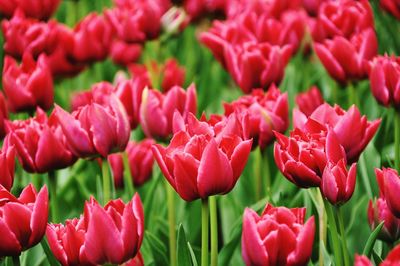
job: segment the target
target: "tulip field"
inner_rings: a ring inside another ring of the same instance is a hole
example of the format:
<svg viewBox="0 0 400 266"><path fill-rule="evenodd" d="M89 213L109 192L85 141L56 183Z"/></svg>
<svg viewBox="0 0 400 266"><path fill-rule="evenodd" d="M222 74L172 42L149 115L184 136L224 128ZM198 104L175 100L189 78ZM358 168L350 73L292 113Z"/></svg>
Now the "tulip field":
<svg viewBox="0 0 400 266"><path fill-rule="evenodd" d="M78 265L265 266L330 266L400 266L400 0L32 0L0 0L0 66L2 70L0 102L0 266Z"/></svg>

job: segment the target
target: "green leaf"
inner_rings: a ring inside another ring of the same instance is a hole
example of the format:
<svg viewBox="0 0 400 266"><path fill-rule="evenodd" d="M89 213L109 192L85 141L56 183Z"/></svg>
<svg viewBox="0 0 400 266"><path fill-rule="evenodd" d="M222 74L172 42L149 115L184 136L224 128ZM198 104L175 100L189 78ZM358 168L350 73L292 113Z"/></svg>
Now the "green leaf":
<svg viewBox="0 0 400 266"><path fill-rule="evenodd" d="M242 228L241 224L238 224L232 231L232 236L230 241L226 244L224 246L220 252L219 255L219 259L218 264L221 265L231 265L230 262L233 256L236 249L240 243L241 237Z"/></svg>
<svg viewBox="0 0 400 266"><path fill-rule="evenodd" d="M156 236L150 232L146 231L145 235L151 248L154 260L156 265L167 265L169 264L166 245Z"/></svg>
<svg viewBox="0 0 400 266"><path fill-rule="evenodd" d="M186 234L184 228L182 224L180 224L178 229L177 242L177 262L178 266L188 266L192 265L190 253L187 243Z"/></svg>
<svg viewBox="0 0 400 266"><path fill-rule="evenodd" d="M378 235L382 228L384 224L384 221L382 221L375 229L371 234L368 239L364 248L363 253L365 256L369 257L370 255L376 240L377 240Z"/></svg>
<svg viewBox="0 0 400 266"><path fill-rule="evenodd" d="M190 253L192 264L194 266L198 266L198 265L197 261L196 256L190 244L190 242L187 242L187 245Z"/></svg>

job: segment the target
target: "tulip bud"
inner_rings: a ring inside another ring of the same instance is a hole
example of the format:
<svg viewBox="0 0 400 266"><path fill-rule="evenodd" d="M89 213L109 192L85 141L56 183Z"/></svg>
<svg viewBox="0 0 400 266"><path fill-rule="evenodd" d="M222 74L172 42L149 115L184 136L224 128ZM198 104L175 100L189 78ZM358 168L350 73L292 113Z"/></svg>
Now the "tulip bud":
<svg viewBox="0 0 400 266"><path fill-rule="evenodd" d="M315 222L313 216L304 224L306 208L297 208L289 209L285 207L277 207L267 204L261 216L256 213L252 209L246 208L243 216L242 243L242 256L246 265L306 265L312 254L315 230Z"/></svg>
<svg viewBox="0 0 400 266"><path fill-rule="evenodd" d="M195 86L191 85L186 91L180 87L176 86L169 91L163 94L158 91L154 90L145 89L142 94L142 101L140 109L140 122L143 130L147 137L162 138L167 138L172 134L173 116L176 109L186 120L188 113L196 113L197 109L197 98Z"/></svg>
<svg viewBox="0 0 400 266"><path fill-rule="evenodd" d="M111 28L107 21L101 16L95 13L91 13L78 23L74 30L74 41L73 58L80 62L84 62L89 63L95 61L99 61L105 59L109 52L109 50L113 33Z"/></svg>
<svg viewBox="0 0 400 266"><path fill-rule="evenodd" d="M136 143L132 141L128 143L126 150L127 153L131 177L134 185L139 186L143 185L151 177L154 160L151 150L152 145L156 143L151 139L146 139L146 140ZM124 170L123 159L121 154L113 154L108 156L108 160L111 166L112 171L114 178L114 182L116 187L123 187L124 183L123 174L124 176Z"/></svg>
<svg viewBox="0 0 400 266"><path fill-rule="evenodd" d="M0 152L0 185L2 186L9 191L11 190L14 181L15 161L15 148L12 146L7 145L9 144L3 144L3 148Z"/></svg>
<svg viewBox="0 0 400 266"><path fill-rule="evenodd" d="M36 117L23 121L16 120L8 123L7 126L9 132L6 138L6 141L15 146L18 157L21 164L25 171L32 173L43 173L59 169L65 168L74 164L77 159L68 148L67 140L62 131L61 127L53 121L49 121L45 112L38 107Z"/></svg>
<svg viewBox="0 0 400 266"><path fill-rule="evenodd" d="M212 195L225 194L232 190L244 168L251 150L252 140L245 140L245 136L243 123L233 114L227 118L213 125L196 119L193 114L189 113L187 120L186 128L174 134L169 146L165 148L157 144L153 146L153 154L162 172L170 184L183 199L187 201L192 201L199 198L203 199Z"/></svg>
<svg viewBox="0 0 400 266"><path fill-rule="evenodd" d="M400 203L398 195L398 192L400 188L400 177L398 173L395 169L390 168L386 168L378 169L376 167L375 172L379 187L381 196L385 199L388 206L395 217L400 218Z"/></svg>
<svg viewBox="0 0 400 266"><path fill-rule="evenodd" d="M295 99L299 110L307 116L310 116L315 110L318 107L324 103L324 100L320 91L316 86L312 86L308 91L301 93L298 94Z"/></svg>
<svg viewBox="0 0 400 266"><path fill-rule="evenodd" d="M392 213L387 204L385 198L380 197L374 201L370 200L368 207L368 221L372 231L382 222L384 222L382 229L379 233L378 238L389 243L393 243L400 238L400 219L396 218Z"/></svg>
<svg viewBox="0 0 400 266"><path fill-rule="evenodd" d="M70 114L57 105L56 106L51 116L57 121L66 137L68 146L74 155L81 158L94 157L99 155L105 158L111 153L125 150L127 144L130 136L130 130L128 118L125 110L122 104L115 95L100 95L94 98L93 102L78 109Z"/></svg>
<svg viewBox="0 0 400 266"><path fill-rule="evenodd" d="M274 140L274 135L273 131L284 133L287 129L289 124L288 113L288 104L287 93L281 93L279 89L274 85L272 85L265 94L262 89L254 89L251 94L243 96L230 104L224 104L225 114L227 116L235 112L240 116L243 116L247 112L250 125L250 138L253 138L253 148L258 144L262 150Z"/></svg>
<svg viewBox="0 0 400 266"><path fill-rule="evenodd" d="M0 186L0 202L2 203L0 206L0 229L2 234L0 244L0 257L9 256L19 256L21 252L34 246L40 242L45 234L48 217L48 192L46 187L43 187L38 194L32 185L28 185L22 192L19 198L17 198L7 191L4 187Z"/></svg>
<svg viewBox="0 0 400 266"><path fill-rule="evenodd" d="M24 54L22 64L18 67L17 62L12 58L8 56L5 57L3 72L3 88L9 105L12 112L29 112L34 111L36 107L40 107L45 110L50 109L53 104L54 99L53 82L51 72L48 67L45 55L40 55L36 63L30 54Z"/></svg>
<svg viewBox="0 0 400 266"><path fill-rule="evenodd" d="M376 56L369 64L369 76L370 80L371 90L374 96L379 103L387 107L393 105L396 109L400 110L400 57L388 56Z"/></svg>

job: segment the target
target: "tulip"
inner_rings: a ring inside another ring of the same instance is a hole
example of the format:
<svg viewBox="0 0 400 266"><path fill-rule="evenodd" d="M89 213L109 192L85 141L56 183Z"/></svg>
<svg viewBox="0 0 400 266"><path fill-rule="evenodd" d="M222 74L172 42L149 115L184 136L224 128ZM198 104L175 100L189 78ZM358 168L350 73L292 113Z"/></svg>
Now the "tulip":
<svg viewBox="0 0 400 266"><path fill-rule="evenodd" d="M315 110L318 107L324 103L324 100L322 95L320 91L316 86L312 86L308 91L301 93L298 94L295 99L299 110L307 116L310 116Z"/></svg>
<svg viewBox="0 0 400 266"><path fill-rule="evenodd" d="M307 11L308 15L313 16L319 15L318 14L319 9L322 4L323 3L327 1L328 0L303 0L303 6L306 11Z"/></svg>
<svg viewBox="0 0 400 266"><path fill-rule="evenodd" d="M125 263L125 266L144 266L144 261L142 256L140 252L138 252L138 254L132 259Z"/></svg>
<svg viewBox="0 0 400 266"><path fill-rule="evenodd" d="M51 250L58 261L63 265L96 265L108 263L113 264L121 264L131 259L130 263L137 261L143 261L139 252L140 247L143 239L144 229L144 216L142 204L140 197L136 194L129 203L125 204L119 199L111 201L103 208L92 198L85 205L84 215L77 219L67 220L65 225L59 224L49 224L46 233Z"/></svg>
<svg viewBox="0 0 400 266"><path fill-rule="evenodd" d="M140 186L144 184L151 177L154 160L151 150L152 145L156 143L151 139L146 139L146 140L136 143L132 141L129 142L126 151L127 153L131 177L133 182L135 186ZM124 168L123 159L121 154L114 154L108 156L108 160L111 166L112 171L114 178L114 182L116 187L123 187L124 183L123 177L124 173Z"/></svg>
<svg viewBox="0 0 400 266"><path fill-rule="evenodd" d="M382 197L380 197L374 201L370 200L368 207L368 221L372 231L382 222L384 222L382 229L379 233L378 238L389 243L393 243L400 238L400 219L396 218L388 207L386 200Z"/></svg>
<svg viewBox="0 0 400 266"><path fill-rule="evenodd" d="M96 99L90 104L84 106L75 111L70 114L57 105L56 106L51 116L58 122L66 138L69 148L75 156L82 158L94 157L99 155L105 158L111 153L125 150L127 144L130 136L130 130L128 118L125 110L122 104L115 95L111 94L102 98Z"/></svg>
<svg viewBox="0 0 400 266"><path fill-rule="evenodd" d="M367 72L365 66L369 60L371 60L377 53L377 49L378 47L376 34L372 28L369 28L357 34L353 35L351 38L347 39L341 36L336 36L331 40L325 40L321 43L314 43L314 48L316 53L324 66L333 79L341 83L343 83L354 80L359 80L363 79L367 76Z"/></svg>
<svg viewBox="0 0 400 266"><path fill-rule="evenodd" d="M334 205L340 205L346 203L351 197L354 191L356 182L356 176L357 172L356 167L356 163L352 164L348 171L346 167L347 162L345 153L343 148L340 144L333 130L329 130L326 139L326 148L327 164L322 174L321 191L323 196L326 197L329 202Z"/></svg>
<svg viewBox="0 0 400 266"><path fill-rule="evenodd" d="M310 116L310 118L322 124L332 128L335 132L339 140L340 144L345 148L348 164L357 161L361 153L366 147L373 137L377 130L380 124L380 119L372 121L368 121L366 116L362 116L355 105L351 106L347 112L338 106L331 107L329 104L325 103L317 108ZM305 115L300 112L294 112L293 119L295 126L304 130L304 124L307 119Z"/></svg>
<svg viewBox="0 0 400 266"><path fill-rule="evenodd" d="M142 203L137 193L130 202L125 205L121 199L110 201L103 209L93 198L85 204L84 218L86 226L86 231L84 243L84 250L89 261L94 264L103 264L108 263L117 264L121 264L136 256L139 251L143 239L144 231L144 216Z"/></svg>
<svg viewBox="0 0 400 266"><path fill-rule="evenodd" d="M246 265L306 265L311 257L315 231L315 224L314 217L309 218L304 224L306 208L295 208L291 209L284 207L277 207L267 204L261 216L251 209L246 207L243 218L242 241L242 256Z"/></svg>
<svg viewBox="0 0 400 266"><path fill-rule="evenodd" d="M12 17L12 16L18 5L17 2L17 0L1 0L0 3L0 14L8 18Z"/></svg>
<svg viewBox="0 0 400 266"><path fill-rule="evenodd" d="M326 1L321 4L316 22L317 28L313 33L313 37L314 41L320 41L333 38L337 36L341 36L345 38L349 38L353 35L361 32L366 29L374 29L374 24L373 11L370 3L366 0L357 1L347 0L341 0L337 1Z"/></svg>
<svg viewBox="0 0 400 266"><path fill-rule="evenodd" d="M53 104L54 97L53 86L53 82L51 72L48 67L45 55L40 55L36 63L30 54L24 54L22 62L19 68L16 61L12 57L6 56L5 59L3 71L3 88L10 108L12 112L21 112L26 111L31 112L37 108L35 107L40 107L45 110L50 109Z"/></svg>
<svg viewBox="0 0 400 266"><path fill-rule="evenodd" d="M226 7L228 3L226 0L186 0L183 2L183 6L185 10L188 14L192 21L193 20L198 19L203 16L207 14L207 13L216 12L224 13Z"/></svg>
<svg viewBox="0 0 400 266"><path fill-rule="evenodd" d="M120 65L125 66L136 61L140 58L142 51L142 46L138 44L130 44L126 43L123 41L114 41L111 46L110 52L110 56L114 63Z"/></svg>
<svg viewBox="0 0 400 266"><path fill-rule="evenodd" d="M61 224L48 224L46 232L46 236L48 240L49 246L54 256L63 266L76 265L96 265L88 261L84 244L86 232L86 226L83 217L78 218L80 219L75 218L71 220L66 220L65 225Z"/></svg>
<svg viewBox="0 0 400 266"><path fill-rule="evenodd" d="M55 21L52 20L46 23L44 22L40 22L34 19L25 18L25 16L19 9L10 20L5 20L1 23L4 39L4 52L16 58L21 58L24 53L30 53L36 58L42 53L49 54L55 50L58 40L58 32L59 24Z"/></svg>
<svg viewBox="0 0 400 266"><path fill-rule="evenodd" d="M88 63L95 61L99 61L105 59L109 52L109 49L111 44L111 40L113 36L113 32L111 27L108 23L105 18L95 13L91 13L85 17L82 21L80 21L74 29L74 39L73 58L78 61Z"/></svg>
<svg viewBox="0 0 400 266"><path fill-rule="evenodd" d="M11 189L14 181L15 161L15 148L12 146L3 145L3 147L1 151L0 152L0 170L1 168L0 177L0 185L10 192Z"/></svg>
<svg viewBox="0 0 400 266"><path fill-rule="evenodd" d="M145 88L151 86L150 82L147 76L139 75L141 76L135 76L131 79L118 82L115 88L115 93L120 100L124 106L127 112L130 124L132 129L134 129L138 126L140 119L140 107L142 100L142 95Z"/></svg>
<svg viewBox="0 0 400 266"><path fill-rule="evenodd" d="M388 56L377 56L370 62L369 67L369 76L370 80L371 90L376 100L382 105L387 107L392 105L398 110L400 110L400 57Z"/></svg>
<svg viewBox="0 0 400 266"><path fill-rule="evenodd" d="M0 229L2 233L0 244L0 257L9 256L19 256L21 252L34 246L41 241L45 233L47 224L48 214L48 192L46 187L43 187L38 194L32 185L28 185L22 192L19 198L17 198L10 193L3 187L0 186Z"/></svg>
<svg viewBox="0 0 400 266"><path fill-rule="evenodd" d="M289 124L288 113L288 104L287 93L281 93L279 89L274 85L272 85L265 94L262 89L254 89L251 95L242 96L237 100L229 104L224 105L226 115L236 112L240 114L248 113L250 126L250 137L253 138L253 146L258 144L262 150L274 140L274 136L273 131L284 133L287 129Z"/></svg>
<svg viewBox="0 0 400 266"><path fill-rule="evenodd" d="M3 139L5 136L6 135L5 122L8 118L8 108L7 103L4 97L3 93L0 92L0 139Z"/></svg>
<svg viewBox="0 0 400 266"><path fill-rule="evenodd" d="M60 126L53 121L48 119L46 113L38 107L36 117L23 121L15 120L7 124L8 134L6 138L9 143L14 145L20 162L25 171L32 173L43 173L68 167L75 163L76 158L68 148L67 140L62 131Z"/></svg>
<svg viewBox="0 0 400 266"><path fill-rule="evenodd" d="M29 17L38 18L36 19L46 20L52 16L54 14L58 7L61 1L59 0L38 0L34 1L26 0L15 0L18 4L18 8L20 8L24 13L26 15Z"/></svg>
<svg viewBox="0 0 400 266"><path fill-rule="evenodd" d="M105 11L105 17L115 32L117 38L127 43L142 43L149 39L154 39L159 35L161 27L161 18L163 11L161 6L157 5L156 1L138 1L132 7L116 8Z"/></svg>
<svg viewBox="0 0 400 266"><path fill-rule="evenodd" d="M249 156L252 144L252 140L247 140L248 131L245 127L246 123L240 122L239 118L233 114L214 125L196 119L193 114L189 113L187 120L186 128L175 133L168 147L165 148L158 144L154 145L152 149L155 158L162 172L170 184L183 199L187 201L192 201L199 198L204 199L212 195L225 194L232 190L243 170Z"/></svg>
<svg viewBox="0 0 400 266"><path fill-rule="evenodd" d="M108 104L110 94L114 93L115 88L114 87L111 83L104 81L101 82L93 84L90 90L78 92L74 94L71 100L71 107L72 111L75 111L86 105L88 105L94 102L95 102L102 105L104 104Z"/></svg>
<svg viewBox="0 0 400 266"><path fill-rule="evenodd" d="M389 208L395 217L400 218L400 202L398 196L398 192L400 188L400 177L398 173L395 169L389 168L384 168L382 169L375 169L375 172L378 183L380 190L380 194L384 197Z"/></svg>
<svg viewBox="0 0 400 266"><path fill-rule="evenodd" d="M278 84L282 79L284 74L284 70L290 58L291 52L291 47L287 45L282 47L269 45L268 43L256 43L250 42L245 44L241 47L234 47L230 46L226 47L225 54L227 62L227 70L244 93L249 93L252 88L261 88L266 89L273 83Z"/></svg>
<svg viewBox="0 0 400 266"><path fill-rule="evenodd" d="M147 137L152 138L150 137L166 138L172 134L173 115L176 109L186 120L189 113L196 113L197 109L197 98L195 86L192 84L186 91L180 87L176 86L169 91L163 94L155 90L144 89L142 96L142 101L140 109L140 120L142 128Z"/></svg>
<svg viewBox="0 0 400 266"><path fill-rule="evenodd" d="M400 2L397 0L381 0L380 2L380 6L395 17L399 20L400 20Z"/></svg>
<svg viewBox="0 0 400 266"><path fill-rule="evenodd" d="M186 71L185 68L179 66L177 61L174 58L167 60L164 65L162 71L162 80L161 87L164 92L168 91L175 86L183 86L183 85L185 81L185 75Z"/></svg>
<svg viewBox="0 0 400 266"><path fill-rule="evenodd" d="M365 256L364 255L362 256L356 254L355 257L354 266L373 266L373 265L369 259Z"/></svg>
<svg viewBox="0 0 400 266"><path fill-rule="evenodd" d="M319 187L321 183L321 179L327 162L325 145L331 145L325 141L327 133L325 127L314 120L309 119L305 125L306 130L303 131L298 128L296 128L291 132L289 138L277 132L275 134L277 141L274 147L274 157L278 168L286 178L297 186L306 188L311 187ZM336 152L337 149L329 149L330 152ZM332 154L334 157L336 154Z"/></svg>

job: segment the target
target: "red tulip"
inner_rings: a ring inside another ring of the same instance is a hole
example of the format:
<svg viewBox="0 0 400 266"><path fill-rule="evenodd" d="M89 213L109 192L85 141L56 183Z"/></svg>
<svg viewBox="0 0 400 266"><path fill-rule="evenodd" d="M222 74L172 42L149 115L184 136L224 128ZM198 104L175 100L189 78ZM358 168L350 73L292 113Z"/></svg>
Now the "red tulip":
<svg viewBox="0 0 400 266"><path fill-rule="evenodd" d="M125 266L144 266L144 261L142 256L140 252L138 252L136 256L132 259L125 263Z"/></svg>
<svg viewBox="0 0 400 266"><path fill-rule="evenodd" d="M8 118L8 106L3 94L3 93L0 92L0 139L3 139L5 136L6 135L5 122Z"/></svg>
<svg viewBox="0 0 400 266"><path fill-rule="evenodd" d="M104 81L101 82L93 84L90 90L78 92L73 95L71 101L71 107L72 111L75 111L86 105L88 105L94 102L95 102L101 105L105 104L107 105L109 100L109 96L113 93L115 89L113 85L111 83Z"/></svg>
<svg viewBox="0 0 400 266"><path fill-rule="evenodd" d="M125 110L122 104L115 95L111 94L106 96L100 96L94 99L92 103L84 106L75 111L71 114L67 112L60 107L56 105L55 109L52 114L61 126L62 130L66 137L68 145L73 154L81 158L91 157L100 155L105 159L109 153L126 150L125 149L130 137L130 130L128 118Z"/></svg>
<svg viewBox="0 0 400 266"><path fill-rule="evenodd" d="M380 197L374 201L370 200L368 207L368 221L372 231L383 221L384 223L382 229L379 233L379 239L383 240L389 243L393 243L400 238L400 219L396 218L392 213L387 204L385 198Z"/></svg>
<svg viewBox="0 0 400 266"><path fill-rule="evenodd" d="M323 196L326 197L329 202L334 205L338 205L346 203L351 197L354 191L356 182L356 176L357 172L356 167L356 163L352 164L348 171L346 167L347 162L345 153L343 148L340 144L333 130L329 130L326 139L326 150L327 164L323 172L322 176L321 191Z"/></svg>
<svg viewBox="0 0 400 266"><path fill-rule="evenodd" d="M40 55L36 63L30 54L24 54L22 63L19 67L16 61L12 57L6 56L5 59L3 71L3 88L7 98L9 106L12 112L34 111L36 107L40 107L45 110L50 109L53 104L54 96L52 75L47 63L45 55Z"/></svg>
<svg viewBox="0 0 400 266"><path fill-rule="evenodd" d="M325 39L330 39L340 35L346 39L367 29L374 29L374 24L373 11L370 3L366 0L357 1L349 0L340 0L338 1L326 1L322 3L318 12L317 22L316 25L317 27L313 33L313 39L316 41L321 41Z"/></svg>
<svg viewBox="0 0 400 266"><path fill-rule="evenodd" d="M38 194L33 186L29 184L22 192L19 198L17 198L10 193L3 187L0 186L0 230L2 235L0 243L0 257L11 256L19 256L21 252L34 246L41 241L45 233L47 224L48 214L48 192L46 187L43 187Z"/></svg>
<svg viewBox="0 0 400 266"><path fill-rule="evenodd" d="M34 19L25 18L25 16L19 9L10 20L3 20L1 24L5 43L4 44L4 49L5 53L11 55L16 58L21 58L25 52L32 54L35 58L42 53L50 54L56 48L58 40L58 29L59 25L56 21L40 22Z"/></svg>
<svg viewBox="0 0 400 266"><path fill-rule="evenodd" d="M315 230L315 223L313 216L304 224L306 208L297 208L289 209L285 207L277 207L267 204L261 216L251 209L246 207L243 218L242 241L242 256L246 265L306 265L312 254Z"/></svg>
<svg viewBox="0 0 400 266"><path fill-rule="evenodd" d="M9 191L11 190L14 181L15 161L15 148L12 146L3 145L3 147L1 151L0 152L0 170L1 168L0 177L0 185Z"/></svg>
<svg viewBox="0 0 400 266"><path fill-rule="evenodd" d="M105 18L95 13L91 13L78 23L74 30L74 41L73 58L80 62L90 62L103 60L107 57L111 43L111 40L113 36L113 32L111 27L108 23Z"/></svg>
<svg viewBox="0 0 400 266"><path fill-rule="evenodd" d="M9 143L15 146L19 160L25 171L37 173L43 173L68 167L75 163L76 158L68 148L67 141L59 125L54 122L56 121L49 121L46 114L42 110L38 108L36 117L23 121L15 120L7 124L8 134L6 138Z"/></svg>
<svg viewBox="0 0 400 266"><path fill-rule="evenodd" d="M128 43L139 43L144 42L149 39L154 39L159 35L161 27L161 17L164 12L163 8L156 3L156 1L136 1L133 6L127 7L119 7L105 11L105 16L115 32L118 39Z"/></svg>
<svg viewBox="0 0 400 266"><path fill-rule="evenodd" d="M185 0L183 3L184 8L192 20L200 18L202 16L208 14L206 13L217 12L224 13L226 5L227 6L229 2L230 1L224 0Z"/></svg>
<svg viewBox="0 0 400 266"><path fill-rule="evenodd" d="M338 138L340 143L345 148L348 164L357 161L361 153L366 147L373 137L377 130L380 124L380 119L372 121L368 121L366 116L362 116L356 106L352 105L347 112L338 106L331 107L329 104L325 103L317 108L310 116L310 118L317 121L322 124L333 128ZM304 124L307 119L305 115L300 112L294 112L293 119L294 123L294 127L296 127L304 129Z"/></svg>
<svg viewBox="0 0 400 266"><path fill-rule="evenodd" d="M327 2L327 0L303 0L303 6L306 11L307 11L308 15L313 16L319 15L318 14L318 12L321 5L325 2Z"/></svg>
<svg viewBox="0 0 400 266"><path fill-rule="evenodd" d="M225 55L227 62L227 69L244 93L249 93L252 88L268 88L272 83L279 84L284 75L284 70L291 54L291 47L286 45L285 47L272 46L267 43L245 43L242 47L236 47L228 46L225 51Z"/></svg>
<svg viewBox="0 0 400 266"><path fill-rule="evenodd" d="M308 91L301 93L298 94L295 99L299 110L307 116L310 116L315 110L318 107L324 103L324 100L322 95L320 91L316 86L312 86Z"/></svg>
<svg viewBox="0 0 400 266"><path fill-rule="evenodd" d="M399 264L400 258L400 245L397 245L396 247L391 250L388 254L386 258L380 265L381 266L396 266Z"/></svg>
<svg viewBox="0 0 400 266"><path fill-rule="evenodd" d="M398 192L400 188L400 177L398 173L395 169L389 168L384 168L381 170L376 168L375 171L376 177L379 185L380 191L381 196L385 199L388 206L395 217L400 218L400 203L398 195Z"/></svg>
<svg viewBox="0 0 400 266"><path fill-rule="evenodd" d="M333 149L327 149L325 145L331 145L325 141L327 132L324 126L309 118L305 125L305 130L303 131L298 128L296 128L291 132L289 138L275 131L275 133L277 140L274 147L274 157L278 168L288 180L300 187L319 187L321 183L321 178L327 163L326 152L332 152L332 157L337 155L336 153L339 148Z"/></svg>
<svg viewBox="0 0 400 266"><path fill-rule="evenodd" d="M147 139L137 143L133 141L129 142L126 150L128 158L130 174L131 174L132 180L135 186L140 186L144 184L151 177L154 160L151 150L152 145L156 143L151 139ZM124 183L123 174L124 176L124 170L123 159L121 154L113 154L108 156L108 160L111 166L112 171L114 178L114 182L116 187L123 187Z"/></svg>
<svg viewBox="0 0 400 266"><path fill-rule="evenodd" d="M89 262L87 257L85 248L84 244L86 232L86 226L85 221L81 215L80 219L75 218L71 220L66 220L65 225L61 224L48 224L46 232L46 236L48 240L49 246L54 256L63 266L76 265L85 265L89 266L94 264Z"/></svg>
<svg viewBox="0 0 400 266"><path fill-rule="evenodd" d="M400 1L396 0L381 0L380 2L380 6L388 12L394 16L399 20L400 20Z"/></svg>
<svg viewBox="0 0 400 266"><path fill-rule="evenodd" d="M117 264L121 264L136 256L139 251L143 239L144 231L144 216L142 203L137 193L130 202L125 204L119 199L111 201L103 208L92 198L90 202L86 202L85 206L84 217L86 227L86 233L84 243L84 247L88 260L94 264L103 264L108 263Z"/></svg>
<svg viewBox="0 0 400 266"><path fill-rule="evenodd" d="M142 204L140 197L136 194L130 202L125 204L119 199L110 201L103 209L92 197L90 201L85 203L85 208L84 215L77 219L67 220L65 225L59 224L49 224L46 233L51 250L58 261L63 265L96 265L108 263L113 264L121 264L133 258L136 260L142 260L140 254L136 259L135 257L138 253L143 239L144 229L144 216Z"/></svg>
<svg viewBox="0 0 400 266"><path fill-rule="evenodd" d="M354 266L373 266L373 265L369 259L365 256L363 255L361 256L356 254L355 257Z"/></svg>
<svg viewBox="0 0 400 266"><path fill-rule="evenodd" d="M192 201L199 198L204 199L211 195L221 194L225 194L232 190L243 170L249 156L252 144L252 140L245 140L248 135L245 123L241 123L237 117L233 114L213 125L196 119L193 114L189 113L186 128L174 134L169 146L165 148L157 144L153 146L153 154L159 166L167 180L180 196L187 201Z"/></svg>
<svg viewBox="0 0 400 266"><path fill-rule="evenodd" d="M176 109L182 116L185 120L189 113L196 113L197 109L197 98L195 86L192 84L186 91L180 87L176 86L169 91L163 94L155 90L144 89L142 96L142 101L140 109L140 122L143 130L147 137L151 137L166 138L172 134L173 116Z"/></svg>
<svg viewBox="0 0 400 266"><path fill-rule="evenodd" d="M376 34L372 28L369 28L347 39L341 36L336 36L331 40L325 40L321 43L314 43L315 51L324 66L333 79L339 82L344 83L348 81L364 79L367 75L366 66L367 62L373 58L377 53L378 46Z"/></svg>
<svg viewBox="0 0 400 266"><path fill-rule="evenodd" d="M185 81L185 76L186 72L185 68L179 66L178 61L172 58L166 61L163 66L161 71L162 73L162 80L161 87L164 92L168 91L175 86L183 86Z"/></svg>
<svg viewBox="0 0 400 266"><path fill-rule="evenodd" d="M26 15L29 17L38 18L36 19L46 20L52 16L55 12L60 4L60 0L37 0L33 1L29 0L15 0L18 4L18 8L20 8L24 13Z"/></svg>
<svg viewBox="0 0 400 266"><path fill-rule="evenodd" d="M281 93L275 85L272 85L265 94L262 89L254 89L251 95L243 96L230 104L224 104L225 112L225 116L235 112L242 114L248 113L250 128L250 137L253 138L253 146L258 144L262 150L274 140L274 136L273 131L284 133L287 129L289 124L288 117L288 104L287 93Z"/></svg>
<svg viewBox="0 0 400 266"><path fill-rule="evenodd" d="M12 17L12 16L17 8L18 7L17 0L0 0L0 14L8 18Z"/></svg>
<svg viewBox="0 0 400 266"><path fill-rule="evenodd" d="M142 46L138 44L130 44L126 43L123 41L117 41L117 40L112 43L110 51L110 56L114 63L120 65L125 66L131 63L133 63L137 61L140 57L142 52Z"/></svg>
<svg viewBox="0 0 400 266"><path fill-rule="evenodd" d="M400 109L400 57L388 56L376 56L370 63L369 75L370 79L371 90L374 96L379 103L385 106L393 105L396 109Z"/></svg>

